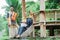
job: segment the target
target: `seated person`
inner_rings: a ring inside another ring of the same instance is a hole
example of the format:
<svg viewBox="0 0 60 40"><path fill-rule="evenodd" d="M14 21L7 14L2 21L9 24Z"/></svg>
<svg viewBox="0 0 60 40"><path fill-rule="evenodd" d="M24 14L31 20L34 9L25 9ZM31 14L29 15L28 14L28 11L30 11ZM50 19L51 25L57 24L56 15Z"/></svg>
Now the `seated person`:
<svg viewBox="0 0 60 40"><path fill-rule="evenodd" d="M27 28L31 26L33 23L33 13L30 11L29 10L30 14L29 16L26 20Z"/></svg>
<svg viewBox="0 0 60 40"><path fill-rule="evenodd" d="M17 34L16 38L19 38L24 31L26 31L26 25L27 27L26 20L23 20L23 22L21 22L21 25L18 30L18 36Z"/></svg>

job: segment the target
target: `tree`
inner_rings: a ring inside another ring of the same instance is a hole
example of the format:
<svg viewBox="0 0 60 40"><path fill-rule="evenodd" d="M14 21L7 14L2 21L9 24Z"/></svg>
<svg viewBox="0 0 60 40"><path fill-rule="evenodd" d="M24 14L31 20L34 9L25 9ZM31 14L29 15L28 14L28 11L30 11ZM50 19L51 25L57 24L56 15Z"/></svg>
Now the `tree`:
<svg viewBox="0 0 60 40"><path fill-rule="evenodd" d="M6 0L7 3L9 6L7 6L6 7L6 12L7 10L8 12L10 7L9 8L10 4L11 6L12 4L15 10L14 11L18 13L17 23L18 22L19 23L22 17L22 3L18 2L21 0ZM36 2L36 3L32 1L30 2L26 2L26 11L28 16L29 14L30 9L31 11L35 12L39 10L39 2Z"/></svg>
<svg viewBox="0 0 60 40"><path fill-rule="evenodd" d="M19 23L22 17L22 4L20 0L6 0L7 4L10 5L5 7L7 8L6 9L8 12L10 7L8 7L11 5L13 5L15 9L14 11L18 13L17 23L18 22ZM39 1L35 2L33 1L29 1L31 2L26 2L26 14L29 15L29 11L31 10L33 12L38 12L36 11L40 10L40 2ZM60 8L60 5L58 5L60 2L60 0L47 0L46 3L46 9L56 9Z"/></svg>
<svg viewBox="0 0 60 40"><path fill-rule="evenodd" d="M20 5L19 0L6 0L6 1L9 6L6 7L6 11L9 11L10 7L10 5L13 5L14 9L15 12L18 13L17 22L19 23L21 20L22 16L22 12L21 3Z"/></svg>
<svg viewBox="0 0 60 40"><path fill-rule="evenodd" d="M47 0L46 3L46 9L58 9L60 6L59 7L60 0Z"/></svg>

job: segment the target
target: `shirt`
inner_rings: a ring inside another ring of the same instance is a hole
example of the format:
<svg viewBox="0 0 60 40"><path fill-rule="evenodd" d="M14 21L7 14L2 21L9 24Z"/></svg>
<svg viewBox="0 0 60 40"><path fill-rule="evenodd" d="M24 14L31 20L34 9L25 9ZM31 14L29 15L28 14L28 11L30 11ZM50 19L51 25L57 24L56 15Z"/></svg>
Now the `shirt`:
<svg viewBox="0 0 60 40"><path fill-rule="evenodd" d="M11 19L12 13L10 12L7 13L7 18L9 18L10 17Z"/></svg>
<svg viewBox="0 0 60 40"><path fill-rule="evenodd" d="M21 27L26 27L28 25L25 23L21 23Z"/></svg>

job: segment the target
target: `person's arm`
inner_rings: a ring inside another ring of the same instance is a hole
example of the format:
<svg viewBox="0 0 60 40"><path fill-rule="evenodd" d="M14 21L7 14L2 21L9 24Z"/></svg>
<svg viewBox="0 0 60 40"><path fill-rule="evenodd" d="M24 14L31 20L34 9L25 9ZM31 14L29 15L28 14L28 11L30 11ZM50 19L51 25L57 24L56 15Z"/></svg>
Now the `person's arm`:
<svg viewBox="0 0 60 40"><path fill-rule="evenodd" d="M9 13L7 13L7 21L9 21Z"/></svg>
<svg viewBox="0 0 60 40"><path fill-rule="evenodd" d="M9 18L9 13L7 13L7 17L8 25L12 24L11 23L10 16Z"/></svg>

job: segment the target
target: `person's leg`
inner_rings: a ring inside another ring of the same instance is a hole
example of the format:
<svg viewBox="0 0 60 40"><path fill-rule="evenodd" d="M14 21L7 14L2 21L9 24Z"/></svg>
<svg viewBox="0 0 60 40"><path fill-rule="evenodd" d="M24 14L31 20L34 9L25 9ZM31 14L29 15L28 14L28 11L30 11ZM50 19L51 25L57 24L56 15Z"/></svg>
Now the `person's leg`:
<svg viewBox="0 0 60 40"><path fill-rule="evenodd" d="M19 34L20 36L24 31L24 27L20 27Z"/></svg>
<svg viewBox="0 0 60 40"><path fill-rule="evenodd" d="M11 28L9 26L9 38L11 38Z"/></svg>
<svg viewBox="0 0 60 40"><path fill-rule="evenodd" d="M13 38L14 36L14 32L13 28L10 28L9 26L9 38Z"/></svg>
<svg viewBox="0 0 60 40"><path fill-rule="evenodd" d="M14 36L18 35L17 34L17 30L16 21L11 20L11 25L13 26Z"/></svg>
<svg viewBox="0 0 60 40"><path fill-rule="evenodd" d="M24 31L24 27L19 27L18 32L18 36L17 34L16 38L19 38Z"/></svg>
<svg viewBox="0 0 60 40"><path fill-rule="evenodd" d="M16 30L15 28L12 28L12 33L13 39L15 37L16 33L15 34Z"/></svg>
<svg viewBox="0 0 60 40"><path fill-rule="evenodd" d="M17 28L13 28L14 39L16 37L17 33Z"/></svg>
<svg viewBox="0 0 60 40"><path fill-rule="evenodd" d="M19 26L16 38L19 38L20 36L20 28Z"/></svg>
<svg viewBox="0 0 60 40"><path fill-rule="evenodd" d="M20 26L18 29L18 35L20 31Z"/></svg>

